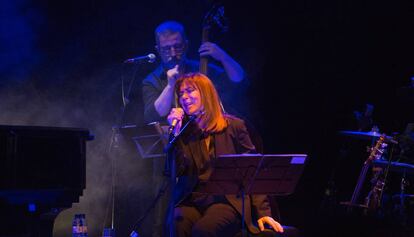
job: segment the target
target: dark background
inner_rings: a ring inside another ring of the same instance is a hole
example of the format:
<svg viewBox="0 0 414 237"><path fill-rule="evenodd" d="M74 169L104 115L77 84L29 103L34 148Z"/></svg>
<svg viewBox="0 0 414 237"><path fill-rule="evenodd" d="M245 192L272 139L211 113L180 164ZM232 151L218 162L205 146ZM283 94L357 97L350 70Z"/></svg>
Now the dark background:
<svg viewBox="0 0 414 237"><path fill-rule="evenodd" d="M413 98L399 96L398 89L409 85L410 79L414 74L413 58L414 26L414 4L409 1L378 1L338 0L296 1L245 2L223 1L230 28L226 33L213 32L211 40L219 45L240 62L247 72L249 80L237 88L239 93L234 100L234 110L253 124L263 138L266 153L305 153L309 155L309 161L295 194L280 199L283 223L297 226L310 236L323 226L325 191L329 183L334 181L338 201L348 200L351 194L364 158L366 142L337 135L339 130L357 130L357 125L353 115L354 110L364 111L366 103L374 105L374 123L386 134L401 133L409 121L413 122ZM87 213L90 236L97 236L108 223L108 200L110 192L111 162L114 156L107 152L111 136L111 127L118 123L121 104L121 81L127 86L132 83L131 103L125 116L128 123L142 122L139 86L143 76L154 69L155 65L122 65L124 59L155 52L153 29L164 20L176 19L185 25L190 42L189 57L196 58L200 40L202 18L214 1L177 0L173 1L64 1L6 0L1 2L0 39L0 124L83 127L91 130L97 138L88 145L87 188L79 203L61 214L55 224L55 236L69 236L73 213ZM124 228L118 232L127 235L131 230L131 223L141 215L149 199L146 195L151 173L150 162L130 154L122 156L117 155L119 208L127 211L119 211L118 224ZM144 233L149 232L148 228L142 228Z"/></svg>

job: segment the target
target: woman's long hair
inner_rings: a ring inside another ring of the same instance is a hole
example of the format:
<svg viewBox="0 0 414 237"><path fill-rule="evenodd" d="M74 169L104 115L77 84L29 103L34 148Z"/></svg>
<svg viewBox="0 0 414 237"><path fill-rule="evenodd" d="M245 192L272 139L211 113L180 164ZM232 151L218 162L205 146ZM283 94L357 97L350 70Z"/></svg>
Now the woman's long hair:
<svg viewBox="0 0 414 237"><path fill-rule="evenodd" d="M183 83L187 83L189 85L194 87L199 90L201 98L201 103L203 107L203 112L199 117L199 122L200 128L207 132L212 133L219 132L223 130L227 127L227 122L223 113L219 97L217 92L213 84L208 77L203 74L199 73L189 73L182 76L176 81L175 86L175 97L176 105L181 107L179 100L179 94L180 88Z"/></svg>

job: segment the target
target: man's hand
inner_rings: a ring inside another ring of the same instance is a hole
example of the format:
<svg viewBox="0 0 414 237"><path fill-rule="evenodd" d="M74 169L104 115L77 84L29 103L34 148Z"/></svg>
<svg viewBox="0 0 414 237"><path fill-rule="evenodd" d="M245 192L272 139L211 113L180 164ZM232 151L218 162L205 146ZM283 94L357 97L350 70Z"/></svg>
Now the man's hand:
<svg viewBox="0 0 414 237"><path fill-rule="evenodd" d="M258 224L260 231L264 231L265 227L264 228L264 224L267 224L271 226L273 230L277 231L275 232L279 232L283 233L283 227L276 221L271 217L267 216L266 216L259 219L258 220Z"/></svg>
<svg viewBox="0 0 414 237"><path fill-rule="evenodd" d="M172 87L174 87L175 83L175 82L177 79L179 75L179 65L176 65L176 66L171 69L170 69L166 72L168 81L168 84Z"/></svg>
<svg viewBox="0 0 414 237"><path fill-rule="evenodd" d="M198 51L200 54L200 56L210 56L214 59L220 61L222 61L226 56L227 58L227 53L223 50L217 45L213 43L209 42L204 42L200 47Z"/></svg>
<svg viewBox="0 0 414 237"><path fill-rule="evenodd" d="M223 66L229 79L234 82L238 83L244 79L244 71L243 69L233 58L217 45L213 43L209 42L204 42L200 47L198 51L199 52L201 57L206 56L210 56L214 59L220 62Z"/></svg>
<svg viewBox="0 0 414 237"><path fill-rule="evenodd" d="M179 67L177 64L175 67L171 69L166 72L167 76L168 83L164 88L162 92L154 102L155 111L156 110L160 117L163 117L167 115L170 110L174 100L174 91L175 83L179 75Z"/></svg>

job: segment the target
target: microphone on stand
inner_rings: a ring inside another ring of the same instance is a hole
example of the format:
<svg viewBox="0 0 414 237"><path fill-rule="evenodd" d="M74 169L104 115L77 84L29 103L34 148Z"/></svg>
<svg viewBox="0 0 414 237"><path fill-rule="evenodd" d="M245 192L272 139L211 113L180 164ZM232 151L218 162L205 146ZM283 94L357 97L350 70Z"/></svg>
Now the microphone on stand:
<svg viewBox="0 0 414 237"><path fill-rule="evenodd" d="M132 64L133 63L139 63L146 62L151 63L155 62L156 58L155 54L151 53L149 54L144 56L140 56L128 59L125 60L124 63Z"/></svg>

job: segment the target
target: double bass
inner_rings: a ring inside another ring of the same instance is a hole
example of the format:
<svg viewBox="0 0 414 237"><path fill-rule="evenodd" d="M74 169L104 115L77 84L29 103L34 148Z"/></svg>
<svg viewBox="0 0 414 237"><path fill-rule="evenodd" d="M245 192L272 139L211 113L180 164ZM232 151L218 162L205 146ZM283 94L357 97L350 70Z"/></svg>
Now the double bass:
<svg viewBox="0 0 414 237"><path fill-rule="evenodd" d="M204 43L210 40L209 39L210 32L213 26L216 26L223 32L227 31L228 27L226 19L224 16L224 6L218 5L214 5L207 13L203 19L201 43ZM208 58L209 57L203 56L201 57L200 58L200 62L199 71L204 74L207 75L208 71Z"/></svg>

